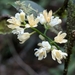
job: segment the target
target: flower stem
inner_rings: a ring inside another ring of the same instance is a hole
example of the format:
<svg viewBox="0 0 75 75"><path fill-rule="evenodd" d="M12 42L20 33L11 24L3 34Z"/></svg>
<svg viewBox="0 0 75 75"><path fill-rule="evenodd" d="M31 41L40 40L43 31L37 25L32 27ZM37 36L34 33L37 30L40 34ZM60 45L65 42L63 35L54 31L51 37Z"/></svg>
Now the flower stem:
<svg viewBox="0 0 75 75"><path fill-rule="evenodd" d="M30 33L30 35L34 34L36 31L34 31Z"/></svg>
<svg viewBox="0 0 75 75"><path fill-rule="evenodd" d="M48 29L45 29L44 34L46 35Z"/></svg>
<svg viewBox="0 0 75 75"><path fill-rule="evenodd" d="M60 48L54 41L44 34L37 29L32 27L31 29L35 31L39 34L41 34L44 38L45 36L45 39L49 40L47 41L52 45L54 45L58 48L56 49L60 49ZM50 42L51 42L52 43L50 43Z"/></svg>

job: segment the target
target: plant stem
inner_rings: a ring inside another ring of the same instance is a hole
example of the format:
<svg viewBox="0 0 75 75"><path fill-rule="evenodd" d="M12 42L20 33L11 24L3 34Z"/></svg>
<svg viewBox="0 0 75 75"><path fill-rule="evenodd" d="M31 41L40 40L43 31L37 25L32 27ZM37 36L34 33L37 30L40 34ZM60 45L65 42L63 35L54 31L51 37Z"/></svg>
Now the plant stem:
<svg viewBox="0 0 75 75"><path fill-rule="evenodd" d="M67 17L67 38L68 40L66 49L67 51L68 56L66 60L65 58L65 62L63 75L67 75L68 71L69 61L70 63L70 57L72 53L72 49L74 45L75 40L75 36L74 38L73 35L72 31L75 30L75 6L72 1L73 0L69 0L67 10L67 14L68 12Z"/></svg>
<svg viewBox="0 0 75 75"><path fill-rule="evenodd" d="M73 44L72 41L73 43L72 39L68 44L67 42L67 53L68 55L66 59L65 58L64 70L63 75L67 75L68 71L69 61L70 63L70 57L72 53Z"/></svg>
<svg viewBox="0 0 75 75"><path fill-rule="evenodd" d="M32 27L31 29L35 31L39 34L41 34L44 38L45 36L45 39L49 40L47 41L52 45L54 45L58 48L56 49L60 49L60 47L52 40L44 34L37 29ZM52 43L50 43L50 42L51 42Z"/></svg>
<svg viewBox="0 0 75 75"><path fill-rule="evenodd" d="M46 36L46 33L48 29L45 29L44 33Z"/></svg>
<svg viewBox="0 0 75 75"><path fill-rule="evenodd" d="M61 15L59 16L63 15L61 14L64 13L65 9L67 9L68 1L70 0L64 0L64 2L61 8L60 8L53 14L56 15Z"/></svg>

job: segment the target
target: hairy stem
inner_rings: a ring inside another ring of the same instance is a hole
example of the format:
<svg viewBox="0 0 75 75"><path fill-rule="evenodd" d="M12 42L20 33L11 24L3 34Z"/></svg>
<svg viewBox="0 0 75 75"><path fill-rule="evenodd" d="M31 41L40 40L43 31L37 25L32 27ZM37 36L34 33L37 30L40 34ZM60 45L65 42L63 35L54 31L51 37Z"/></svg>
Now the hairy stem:
<svg viewBox="0 0 75 75"><path fill-rule="evenodd" d="M65 60L64 69L63 75L67 75L68 71L69 61L70 63L70 57L72 53L73 44L73 40L70 40L67 44L67 52L68 56L67 57Z"/></svg>
<svg viewBox="0 0 75 75"><path fill-rule="evenodd" d="M68 71L69 61L70 63L70 57L72 53L72 50L74 43L75 38L74 40L75 37L73 37L73 33L72 33L74 29L75 31L75 6L72 1L73 0L69 0L67 10L67 15L68 13L67 18L67 36L68 42L66 46L66 48L68 55L67 59L65 61L64 70L63 75L67 75Z"/></svg>

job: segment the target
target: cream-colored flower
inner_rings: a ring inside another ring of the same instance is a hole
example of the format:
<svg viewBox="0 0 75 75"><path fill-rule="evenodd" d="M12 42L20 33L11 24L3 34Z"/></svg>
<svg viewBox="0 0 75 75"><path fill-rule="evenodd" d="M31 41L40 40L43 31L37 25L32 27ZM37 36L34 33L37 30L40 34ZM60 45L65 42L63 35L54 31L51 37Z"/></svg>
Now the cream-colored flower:
<svg viewBox="0 0 75 75"><path fill-rule="evenodd" d="M65 38L67 34L66 33L62 33L62 31L60 31L56 37L55 36L54 41L61 44L62 43L66 43L67 41L68 40L63 38Z"/></svg>
<svg viewBox="0 0 75 75"><path fill-rule="evenodd" d="M62 64L60 63L63 63L61 61L64 57L65 59L67 55L68 57L67 53L63 52L60 50L53 49L51 52L52 58L54 60L56 60L57 58L58 63Z"/></svg>
<svg viewBox="0 0 75 75"><path fill-rule="evenodd" d="M54 16L52 16L50 21L49 24L51 27L52 27L61 23L62 22L60 18L59 20L59 17L55 17L54 19Z"/></svg>
<svg viewBox="0 0 75 75"><path fill-rule="evenodd" d="M31 16L27 16L27 17L29 24L24 25L27 27L25 28L33 27L37 27L37 23L40 21L36 18L35 20L33 14L29 15Z"/></svg>
<svg viewBox="0 0 75 75"><path fill-rule="evenodd" d="M45 49L44 48L36 49L38 48L34 49L38 51L35 52L35 56L38 57L38 60L42 60L42 59L47 57L47 54Z"/></svg>
<svg viewBox="0 0 75 75"><path fill-rule="evenodd" d="M20 24L21 25L20 21L15 18L16 17L10 17L12 18L7 20L7 22L11 23L7 26L12 29L19 28Z"/></svg>
<svg viewBox="0 0 75 75"><path fill-rule="evenodd" d="M16 13L15 16L15 18L21 22L24 22L25 20L25 14L22 10L20 13Z"/></svg>
<svg viewBox="0 0 75 75"><path fill-rule="evenodd" d="M59 17L56 17L52 16L52 10L50 10L48 14L47 10L44 10L42 14L41 12L39 16L37 16L37 17L40 23L42 24L46 24L46 22L48 27L52 27L61 23L62 22L60 18L59 20Z"/></svg>
<svg viewBox="0 0 75 75"><path fill-rule="evenodd" d="M21 26L21 21L22 23L25 19L25 14L22 10L21 13L17 13L16 12L15 17L10 17L12 18L7 20L7 22L11 23L8 25L9 28L14 29L19 28L20 24Z"/></svg>
<svg viewBox="0 0 75 75"><path fill-rule="evenodd" d="M45 11L44 9L43 13L44 17L46 21L46 22L50 22L52 14L52 10L48 11L50 12L48 14L46 9Z"/></svg>
<svg viewBox="0 0 75 75"><path fill-rule="evenodd" d="M39 46L41 47L38 49L37 48L33 50L37 50L35 53L35 56L38 57L38 60L42 60L42 59L47 57L47 53L49 53L51 48L51 45L46 41L41 42L43 43L38 43L38 47Z"/></svg>
<svg viewBox="0 0 75 75"><path fill-rule="evenodd" d="M13 35L14 34L19 34L17 35L25 33L24 32L24 28L18 27L20 28L18 28L14 30L12 30Z"/></svg>
<svg viewBox="0 0 75 75"><path fill-rule="evenodd" d="M22 44L27 40L30 38L30 33L26 32L22 34L19 34L17 38L19 39L20 43L21 44Z"/></svg>
<svg viewBox="0 0 75 75"><path fill-rule="evenodd" d="M49 11L49 13L47 13L47 10L44 10L42 14L41 12L39 16L37 16L37 17L39 21L41 24L48 23L50 22L52 14L52 10Z"/></svg>

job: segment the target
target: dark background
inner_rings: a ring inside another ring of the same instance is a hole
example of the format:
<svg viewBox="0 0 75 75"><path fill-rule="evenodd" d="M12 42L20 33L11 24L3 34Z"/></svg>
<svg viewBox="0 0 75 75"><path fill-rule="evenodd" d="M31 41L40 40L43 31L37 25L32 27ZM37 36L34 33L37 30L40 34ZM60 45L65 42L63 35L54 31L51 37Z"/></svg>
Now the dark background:
<svg viewBox="0 0 75 75"><path fill-rule="evenodd" d="M29 71L30 72L34 73L34 71L40 75L62 75L63 73L64 64L62 63L63 64L58 64L57 61L53 61L51 57L50 52L47 57L47 58L40 61L38 61L36 57L34 55L34 48L38 47L37 46L37 43L40 42L40 41L37 34L34 35L28 40L23 44L19 44L19 39L18 41L17 36L10 33L11 34L0 34L0 75L30 75ZM11 3L12 3L16 1L17 0L0 0L0 25L4 26L2 25L5 24L1 22L4 20L7 20L8 19L10 15L13 15L14 16L17 11L17 10L10 5L8 4ZM38 4L45 9L49 10L47 11L52 10L54 12L61 7L64 1L65 0L31 0ZM72 53L71 60L69 68L69 72L68 75L74 75L75 71L75 58L74 60L75 55L73 54ZM63 26L61 26L66 32L65 28L66 30L66 25L65 20L66 22L66 16L65 19L62 19L63 21L61 25ZM54 37L55 35L55 34L49 31L48 31L47 35L51 37ZM42 30L40 26L39 28L42 32L43 30L43 28ZM75 47L73 50L73 53L75 53ZM1 30L2 30L1 26L0 29ZM63 46L64 45L60 46L63 47ZM6 29L5 27L4 30ZM30 29L29 31L31 31Z"/></svg>

